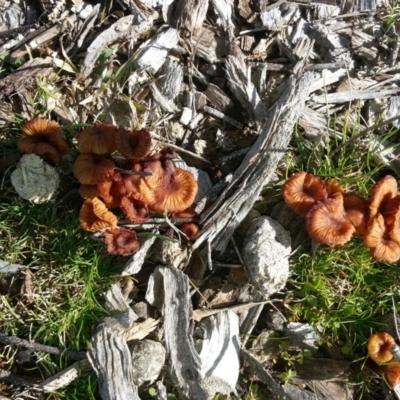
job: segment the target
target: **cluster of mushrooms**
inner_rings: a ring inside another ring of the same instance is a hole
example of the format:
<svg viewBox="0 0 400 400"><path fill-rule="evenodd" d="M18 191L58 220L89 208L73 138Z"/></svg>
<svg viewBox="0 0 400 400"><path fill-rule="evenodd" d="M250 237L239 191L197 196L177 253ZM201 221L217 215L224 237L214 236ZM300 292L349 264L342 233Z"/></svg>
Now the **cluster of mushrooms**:
<svg viewBox="0 0 400 400"><path fill-rule="evenodd" d="M400 364L392 354L397 352L398 347L393 337L389 334L385 332L381 332L373 335L369 339L367 345L369 357L381 367L381 371L385 374L389 385L393 388L400 383Z"/></svg>
<svg viewBox="0 0 400 400"><path fill-rule="evenodd" d="M79 191L84 201L79 214L80 225L84 230L92 232L101 231L109 253L126 256L135 253L139 248L139 242L135 231L119 225L118 215L123 215L125 220L132 225L142 224L149 220L150 212L172 215L176 218L191 218L195 216L192 206L196 196L198 188L196 179L192 173L176 167L172 160L177 157L175 151L170 148L165 148L158 153L150 155L151 137L147 130L129 130L112 125L99 123L80 132L76 142L80 152L73 165L73 174L81 185ZM18 147L22 153L39 155L52 164L57 165L63 156L69 152L69 147L64 138L62 128L54 121L37 118L27 122L22 129L23 136L18 141ZM194 240L199 230L197 224L187 223L182 225L181 230L189 240ZM116 159L120 159L118 166Z"/></svg>
<svg viewBox="0 0 400 400"><path fill-rule="evenodd" d="M331 246L341 245L347 242L355 235L361 239L365 247L370 248L370 255L378 260L393 263L400 259L400 195L398 195L397 180L392 176L388 175L381 179L373 186L369 199L365 199L354 192L347 193L337 180L331 179L324 181L315 175L303 171L295 174L285 182L282 188L282 196L290 208L298 214L305 217L306 229L314 242Z"/></svg>

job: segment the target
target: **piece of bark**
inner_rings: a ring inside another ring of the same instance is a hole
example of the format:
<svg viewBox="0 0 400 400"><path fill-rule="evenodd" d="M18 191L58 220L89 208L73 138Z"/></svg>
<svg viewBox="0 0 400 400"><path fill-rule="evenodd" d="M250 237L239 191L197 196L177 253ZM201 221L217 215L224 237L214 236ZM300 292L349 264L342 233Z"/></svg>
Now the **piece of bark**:
<svg viewBox="0 0 400 400"><path fill-rule="evenodd" d="M312 73L307 72L303 74L293 74L288 80L285 91L271 109L267 113L261 134L246 156L234 175L232 181L217 200L202 216L203 229L193 246L194 250L207 241L211 242L213 248L219 252L223 251L234 231L252 207L262 188L271 178L279 161L284 154L292 135L294 125L303 109L311 83L316 76Z"/></svg>
<svg viewBox="0 0 400 400"><path fill-rule="evenodd" d="M312 100L320 104L338 104L358 100L365 100L377 98L389 97L396 94L400 93L400 88L392 88L394 89L370 90L359 90L345 91L334 93L329 93L322 95L318 95L312 96Z"/></svg>
<svg viewBox="0 0 400 400"><path fill-rule="evenodd" d="M42 27L35 31L32 38L27 37L26 40L22 41L17 49L12 52L10 57L15 60L17 60L23 57L29 53L29 54L35 49L39 48L68 30L75 24L77 20L77 14L72 14L67 17L61 21L47 29L46 27Z"/></svg>
<svg viewBox="0 0 400 400"><path fill-rule="evenodd" d="M376 1L374 0L354 0L356 3L355 11L375 11L376 9Z"/></svg>
<svg viewBox="0 0 400 400"><path fill-rule="evenodd" d="M251 119L258 124L261 124L264 120L266 116L266 110L250 78L247 68L243 69L243 65L236 57L229 55L226 60L225 66L228 80L228 84L234 96L239 100L241 104L246 110Z"/></svg>
<svg viewBox="0 0 400 400"><path fill-rule="evenodd" d="M271 400L295 400L295 398L285 392L281 385L278 384L270 374L247 349L241 348L241 356L246 363L248 363L262 383L267 386L268 390L268 399Z"/></svg>
<svg viewBox="0 0 400 400"><path fill-rule="evenodd" d="M159 79L158 83L161 92L166 98L170 100L174 100L178 95L181 89L183 78L183 68L181 62L178 60L167 57L167 58L161 70L161 74L163 77Z"/></svg>
<svg viewBox="0 0 400 400"><path fill-rule="evenodd" d="M223 112L226 112L229 108L233 108L234 104L230 98L226 95L224 91L217 86L213 84L209 84L205 92L204 93L207 97L212 106L219 110Z"/></svg>
<svg viewBox="0 0 400 400"><path fill-rule="evenodd" d="M247 19L253 14L253 12L249 4L250 2L250 0L239 0L238 3L237 7L238 13L242 18Z"/></svg>
<svg viewBox="0 0 400 400"><path fill-rule="evenodd" d="M199 356L195 349L193 339L190 333L190 322L191 306L188 276L178 270L168 267L157 267L150 279L146 296L146 300L151 304L157 307L162 306L162 312L164 319L164 326L165 343L168 355L170 359L172 369L178 381L180 390L185 398L196 399L200 400L208 398L205 390L202 386L201 377L201 366Z"/></svg>
<svg viewBox="0 0 400 400"><path fill-rule="evenodd" d="M387 112L386 118L391 118L397 115L400 115L400 96L394 96L390 98L390 104L389 109ZM393 126L398 127L396 128L400 127L400 118L392 122Z"/></svg>
<svg viewBox="0 0 400 400"><path fill-rule="evenodd" d="M318 90L322 90L326 91L328 86L338 82L342 79L347 76L348 72L345 68L340 68L333 71L331 71L327 69L323 69L321 74L319 78L318 78L313 82L311 86L310 93L311 93Z"/></svg>
<svg viewBox="0 0 400 400"><path fill-rule="evenodd" d="M175 113L179 112L179 109L172 100L165 97L161 92L158 87L156 83L151 83L150 86L151 91L154 99L162 109L168 113Z"/></svg>
<svg viewBox="0 0 400 400"><path fill-rule="evenodd" d="M38 387L46 393L53 392L67 386L71 383L78 378L88 375L93 369L90 363L86 357L84 360L78 361L56 374L40 383Z"/></svg>
<svg viewBox="0 0 400 400"><path fill-rule="evenodd" d="M0 80L0 96L9 95L15 92L24 92L29 86L33 84L38 77L46 77L50 75L53 70L50 56L45 58L35 58L26 62L23 66L19 67L15 72L9 74Z"/></svg>
<svg viewBox="0 0 400 400"><path fill-rule="evenodd" d="M203 320L196 329L197 333L201 332L200 336L203 339L198 341L199 347L201 346L200 354L201 364L201 372L203 380L203 384L207 391L210 399L217 393L225 394L236 393L235 389L239 375L239 354L240 350L239 329L239 319L237 315L232 312L226 311Z"/></svg>
<svg viewBox="0 0 400 400"><path fill-rule="evenodd" d="M377 42L375 37L368 34L364 32L360 29L353 29L351 37L351 47L354 53L358 56L368 61L372 62L377 58L378 54Z"/></svg>
<svg viewBox="0 0 400 400"><path fill-rule="evenodd" d="M174 12L172 19L172 25L176 27L177 29L182 30L182 34L185 36L190 36L199 34L208 9L209 0L204 0L200 1L196 0L177 0Z"/></svg>
<svg viewBox="0 0 400 400"><path fill-rule="evenodd" d="M151 38L140 47L134 61L134 65L141 71L144 70L151 74L157 73L164 63L169 51L178 44L179 34L177 30L173 28L169 28L168 30L160 33L156 36Z"/></svg>
<svg viewBox="0 0 400 400"><path fill-rule="evenodd" d="M92 337L88 352L88 358L99 379L99 387L101 396L103 400L140 400L137 387L133 381L133 370L131 353L125 340L116 334L109 328L102 323L96 330Z"/></svg>
<svg viewBox="0 0 400 400"><path fill-rule="evenodd" d="M128 260L124 266L124 268L121 274L123 276L132 275L138 273L142 267L148 252L153 245L156 240L156 236L152 236L145 240L141 245L139 251L132 255Z"/></svg>
<svg viewBox="0 0 400 400"><path fill-rule="evenodd" d="M86 56L82 63L81 73L85 76L89 75L93 69L97 60L104 49L116 42L123 42L127 40L134 44L139 37L141 35L150 30L153 25L153 16L149 16L146 20L141 20L138 22L137 14L133 14L119 19L112 25L108 29L97 35L96 39L91 43L86 52Z"/></svg>

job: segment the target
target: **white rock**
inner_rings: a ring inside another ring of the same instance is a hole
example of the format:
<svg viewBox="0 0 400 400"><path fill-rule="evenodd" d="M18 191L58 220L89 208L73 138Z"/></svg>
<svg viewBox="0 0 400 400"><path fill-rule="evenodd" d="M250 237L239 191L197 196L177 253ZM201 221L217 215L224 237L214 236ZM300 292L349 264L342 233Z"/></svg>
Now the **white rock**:
<svg viewBox="0 0 400 400"><path fill-rule="evenodd" d="M21 197L36 204L43 203L49 201L59 186L59 176L55 168L46 163L41 157L33 154L26 154L21 159L15 171L11 175L11 181L14 188Z"/></svg>
<svg viewBox="0 0 400 400"><path fill-rule="evenodd" d="M289 275L289 256L291 252L291 240L289 232L284 229L278 222L269 217L263 216L252 221L251 222L245 238L242 254L247 275L251 283L264 295L268 297L280 290L284 288Z"/></svg>

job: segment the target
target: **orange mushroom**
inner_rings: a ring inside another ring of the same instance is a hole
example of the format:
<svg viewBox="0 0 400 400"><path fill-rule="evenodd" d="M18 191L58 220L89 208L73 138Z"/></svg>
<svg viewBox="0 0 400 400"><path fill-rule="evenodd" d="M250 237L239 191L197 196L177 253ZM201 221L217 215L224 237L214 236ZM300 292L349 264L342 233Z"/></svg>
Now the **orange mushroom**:
<svg viewBox="0 0 400 400"><path fill-rule="evenodd" d="M379 332L381 333L374 334L369 338L367 343L368 353L369 357L375 362L379 364L386 363L390 361L393 357L390 351L391 347L396 344L394 338L389 334L385 332Z"/></svg>
<svg viewBox="0 0 400 400"><path fill-rule="evenodd" d="M343 194L344 194L344 189L340 184L335 178L330 178L332 179L329 179L325 182L326 188L327 193L329 197L333 194L339 192Z"/></svg>
<svg viewBox="0 0 400 400"><path fill-rule="evenodd" d="M346 215L348 219L355 227L357 236L361 238L365 236L367 230L368 210L368 202L360 196L354 193L348 193L343 196L343 203Z"/></svg>
<svg viewBox="0 0 400 400"><path fill-rule="evenodd" d="M110 178L114 173L115 166L113 162L104 156L95 154L80 154L76 159L73 165L73 173L75 177L80 183L93 185Z"/></svg>
<svg viewBox="0 0 400 400"><path fill-rule="evenodd" d="M319 202L306 214L306 228L310 236L316 243L325 244L332 246L344 244L350 240L356 228L353 225L347 218L343 204L343 197L342 193L338 192L332 195L332 197L324 202Z"/></svg>
<svg viewBox="0 0 400 400"><path fill-rule="evenodd" d="M363 242L364 246L371 249L371 256L375 258L379 261L385 261L390 263L394 263L400 259L400 248L399 244L392 240L390 236L388 226L386 225L382 214L377 214L370 224L367 232L364 237Z"/></svg>
<svg viewBox="0 0 400 400"><path fill-rule="evenodd" d="M141 197L137 194L130 194L130 195L123 197L121 201L120 207L121 211L125 214L129 222L133 224L141 224L149 220L149 216L148 207Z"/></svg>
<svg viewBox="0 0 400 400"><path fill-rule="evenodd" d="M17 145L18 148L21 152L29 154L36 154L53 163L57 164L61 161L61 157L65 155L69 152L69 147L64 138L63 132L60 125L57 122L40 118L35 118L26 122L22 129L22 137L18 140Z"/></svg>
<svg viewBox="0 0 400 400"><path fill-rule="evenodd" d="M371 222L378 214L384 214L390 204L390 201L397 196L397 181L392 175L388 175L376 182L376 183L371 190L371 194L369 208L369 217Z"/></svg>
<svg viewBox="0 0 400 400"><path fill-rule="evenodd" d="M84 199L88 199L88 198L92 199L98 196L99 195L97 187L97 185L82 184L79 189L79 192L82 198Z"/></svg>
<svg viewBox="0 0 400 400"><path fill-rule="evenodd" d="M117 228L115 229L110 229L105 231L104 236L104 241L107 247L107 251L111 254L126 256L130 255L138 251L140 247L140 245L135 232L124 228Z"/></svg>
<svg viewBox="0 0 400 400"><path fill-rule="evenodd" d="M108 228L117 227L118 218L112 212L108 210L104 203L98 198L94 198L92 199L86 199L83 204L80 211L79 217L80 225L84 230L93 232L101 229Z"/></svg>
<svg viewBox="0 0 400 400"><path fill-rule="evenodd" d="M110 178L102 181L97 184L97 187L99 195L103 200L108 208L112 209L120 206L122 198L127 194L125 183L120 173L116 173Z"/></svg>
<svg viewBox="0 0 400 400"><path fill-rule="evenodd" d="M147 156L150 151L151 141L151 137L149 132L145 129L137 130L139 131L133 130L119 129L116 134L116 138L115 138L117 150L125 157L129 159L141 159Z"/></svg>
<svg viewBox="0 0 400 400"><path fill-rule="evenodd" d="M387 380L392 389L400 383L400 363L393 359L386 365L382 366L382 371L386 374Z"/></svg>
<svg viewBox="0 0 400 400"><path fill-rule="evenodd" d="M78 144L78 148L81 153L92 153L101 155L111 153L116 150L116 144L115 139L118 129L115 125L98 123L91 128L88 128L81 131L77 138Z"/></svg>
<svg viewBox="0 0 400 400"><path fill-rule="evenodd" d="M198 185L194 176L189 172L179 168L176 168L173 174L165 174L168 176L166 177L159 173L155 173L152 177L142 177L139 183L139 192L145 202L152 210L163 213L167 212L176 213L183 211L193 204L198 189Z"/></svg>
<svg viewBox="0 0 400 400"><path fill-rule="evenodd" d="M185 223L181 226L180 230L187 236L188 240L193 241L195 241L197 237L200 230L199 226L197 224L193 223Z"/></svg>
<svg viewBox="0 0 400 400"><path fill-rule="evenodd" d="M303 171L295 174L285 182L282 188L282 195L285 201L291 209L301 216L305 216L315 204L317 201L325 201L328 195L326 190L325 183L319 178L309 173Z"/></svg>

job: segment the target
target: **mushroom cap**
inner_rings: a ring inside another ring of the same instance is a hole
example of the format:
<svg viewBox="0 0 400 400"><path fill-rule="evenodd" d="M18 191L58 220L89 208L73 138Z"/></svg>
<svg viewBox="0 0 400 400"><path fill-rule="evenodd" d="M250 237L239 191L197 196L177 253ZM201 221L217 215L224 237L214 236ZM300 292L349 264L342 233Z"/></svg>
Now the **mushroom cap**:
<svg viewBox="0 0 400 400"><path fill-rule="evenodd" d="M286 181L282 188L282 195L285 201L291 209L300 215L305 216L315 204L317 201L325 201L328 195L326 190L325 183L319 178L309 173L303 171L293 175L293 176Z"/></svg>
<svg viewBox="0 0 400 400"><path fill-rule="evenodd" d="M395 223L395 220L399 218L400 212L400 196L398 195L388 201L386 205L385 209L383 212L384 220L387 225L391 225Z"/></svg>
<svg viewBox="0 0 400 400"><path fill-rule="evenodd" d="M131 194L122 198L120 206L121 211L125 214L129 222L133 224L141 224L149 220L149 216L148 207L139 194Z"/></svg>
<svg viewBox="0 0 400 400"><path fill-rule="evenodd" d="M193 203L198 189L198 185L194 176L189 172L179 168L176 168L174 174L170 176L168 174L168 179L162 179L157 173L150 177L145 177L140 180L139 187L139 192L143 199L152 210L163 213L165 212L178 213L190 207Z"/></svg>
<svg viewBox="0 0 400 400"><path fill-rule="evenodd" d="M80 225L84 230L93 232L105 228L112 228L117 226L118 218L112 212L108 210L106 206L101 200L97 198L91 199L86 199L83 204L80 211L79 217Z"/></svg>
<svg viewBox="0 0 400 400"><path fill-rule="evenodd" d="M384 214L389 204L390 200L397 196L397 181L392 175L388 175L377 181L371 190L370 202L369 207L369 217L370 221L375 218L378 213Z"/></svg>
<svg viewBox="0 0 400 400"><path fill-rule="evenodd" d="M195 241L200 231L200 229L198 225L194 223L184 223L181 227L180 229L187 237L190 241Z"/></svg>
<svg viewBox="0 0 400 400"><path fill-rule="evenodd" d="M350 240L355 230L355 228L351 222L347 219L343 204L343 197L342 193L338 192L333 194L331 198L323 202L319 202L306 214L306 227L310 236L316 243L325 244L332 246L344 244Z"/></svg>
<svg viewBox="0 0 400 400"><path fill-rule="evenodd" d="M88 199L88 198L92 199L98 196L99 195L97 187L97 185L82 184L79 189L79 192L82 198L84 199Z"/></svg>
<svg viewBox="0 0 400 400"><path fill-rule="evenodd" d="M330 178L332 179L329 179L325 182L326 188L327 193L329 197L333 194L339 192L343 194L344 194L344 189L340 184L335 178Z"/></svg>
<svg viewBox="0 0 400 400"><path fill-rule="evenodd" d="M18 149L23 153L39 155L48 161L58 164L63 156L69 152L69 147L64 138L64 135L61 127L57 122L40 118L35 118L26 122L22 129L22 137L18 140L17 145Z"/></svg>
<svg viewBox="0 0 400 400"><path fill-rule="evenodd" d="M151 137L150 132L145 129L137 130L127 130L122 128L117 131L115 140L117 149L123 156L129 159L140 159L145 157L149 154L150 150L151 142Z"/></svg>
<svg viewBox="0 0 400 400"><path fill-rule="evenodd" d="M115 139L118 129L115 125L98 123L91 128L87 128L81 131L77 138L78 144L78 148L81 153L108 154L116 151L116 146Z"/></svg>
<svg viewBox="0 0 400 400"><path fill-rule="evenodd" d="M73 165L73 173L75 177L80 183L93 185L103 181L110 178L114 173L115 166L114 162L101 155L84 153L79 155L78 156Z"/></svg>
<svg viewBox="0 0 400 400"><path fill-rule="evenodd" d="M135 232L124 228L107 229L104 234L104 241L107 247L107 251L111 254L126 256L130 255L134 253L139 250L140 246L137 236Z"/></svg>
<svg viewBox="0 0 400 400"><path fill-rule="evenodd" d="M389 334L385 332L379 332L381 333L374 334L369 338L367 343L368 353L369 357L375 362L379 364L389 362L393 357L390 351L391 347L396 344L394 338Z"/></svg>
<svg viewBox="0 0 400 400"><path fill-rule="evenodd" d="M358 195L354 193L348 193L344 194L343 201L344 208L348 219L354 226L358 237L363 238L367 232L368 210L368 203L365 199Z"/></svg>
<svg viewBox="0 0 400 400"><path fill-rule="evenodd" d="M393 388L399 384L400 380L400 363L393 359L386 365L382 366L382 371L386 374L387 380L392 389Z"/></svg>
<svg viewBox="0 0 400 400"><path fill-rule="evenodd" d="M371 249L371 256L380 261L385 261L390 263L394 263L400 259L400 246L396 242L391 239L389 232L388 226L386 225L382 214L378 214L372 221L369 225L367 232L364 237L363 242L364 246Z"/></svg>
<svg viewBox="0 0 400 400"><path fill-rule="evenodd" d="M102 198L107 207L111 209L119 207L122 199L127 193L125 182L122 178L120 173L116 173L110 178L102 181L97 184L98 195Z"/></svg>

